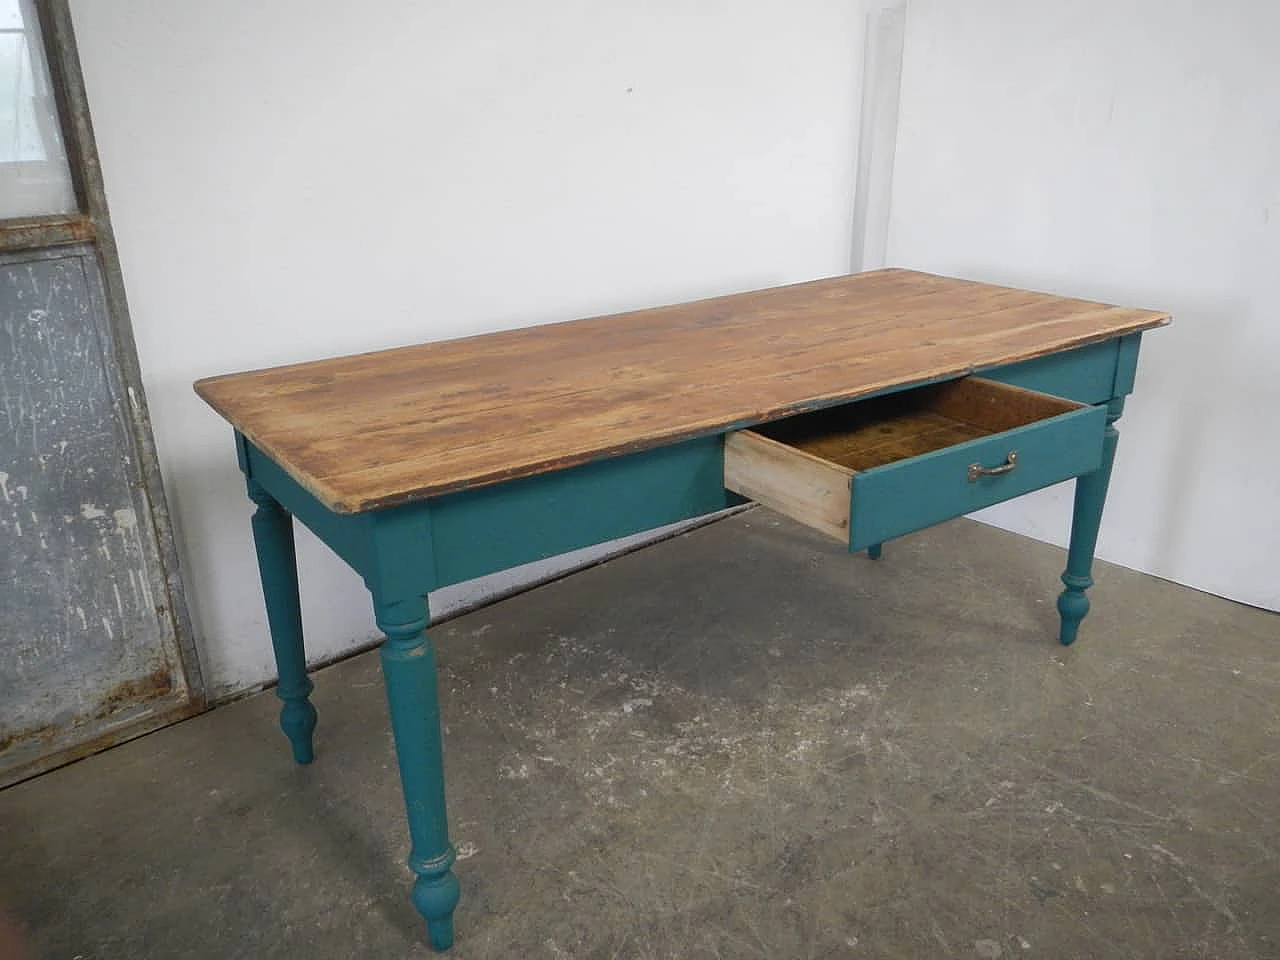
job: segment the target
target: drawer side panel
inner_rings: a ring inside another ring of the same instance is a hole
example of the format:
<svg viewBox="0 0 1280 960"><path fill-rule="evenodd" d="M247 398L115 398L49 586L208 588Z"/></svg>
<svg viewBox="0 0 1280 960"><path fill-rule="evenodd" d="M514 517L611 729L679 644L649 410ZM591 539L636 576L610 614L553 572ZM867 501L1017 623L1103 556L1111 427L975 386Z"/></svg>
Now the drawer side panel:
<svg viewBox="0 0 1280 960"><path fill-rule="evenodd" d="M764 505L841 541L846 541L849 533L850 471L773 440L751 432L739 432L725 436L724 483L726 489Z"/></svg>

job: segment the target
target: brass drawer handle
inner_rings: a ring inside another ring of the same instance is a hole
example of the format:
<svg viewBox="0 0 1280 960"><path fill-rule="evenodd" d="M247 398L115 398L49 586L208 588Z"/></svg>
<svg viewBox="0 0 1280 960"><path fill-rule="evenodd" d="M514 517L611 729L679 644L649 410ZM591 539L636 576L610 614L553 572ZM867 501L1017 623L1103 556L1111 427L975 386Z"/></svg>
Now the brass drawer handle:
<svg viewBox="0 0 1280 960"><path fill-rule="evenodd" d="M976 482L982 476L995 476L1012 472L1017 467L1017 451L1011 451L1007 456L1006 461L999 466L987 468L977 463L969 464L967 472L967 478L970 483Z"/></svg>

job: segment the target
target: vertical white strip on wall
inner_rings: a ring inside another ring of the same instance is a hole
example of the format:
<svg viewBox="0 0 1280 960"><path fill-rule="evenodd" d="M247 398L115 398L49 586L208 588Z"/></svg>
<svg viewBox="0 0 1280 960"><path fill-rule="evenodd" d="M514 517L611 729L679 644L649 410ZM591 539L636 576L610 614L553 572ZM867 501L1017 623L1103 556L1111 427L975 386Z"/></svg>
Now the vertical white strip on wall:
<svg viewBox="0 0 1280 960"><path fill-rule="evenodd" d="M889 224L906 24L907 0L890 3L873 3L867 13L864 40L862 96L859 117L859 135L855 184L851 269L858 272L885 266Z"/></svg>

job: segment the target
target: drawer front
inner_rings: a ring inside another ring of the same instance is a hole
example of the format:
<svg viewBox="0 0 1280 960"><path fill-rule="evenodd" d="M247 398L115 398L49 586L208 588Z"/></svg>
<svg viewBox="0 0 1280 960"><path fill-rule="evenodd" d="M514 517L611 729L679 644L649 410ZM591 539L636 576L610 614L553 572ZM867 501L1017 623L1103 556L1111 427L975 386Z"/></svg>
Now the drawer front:
<svg viewBox="0 0 1280 960"><path fill-rule="evenodd" d="M726 435L724 449L724 487L845 542L855 551L1095 470L1101 465L1106 407L1092 407L977 378L963 382L924 388L914 396L868 401Z"/></svg>
<svg viewBox="0 0 1280 960"><path fill-rule="evenodd" d="M1106 409L1100 406L1087 408L945 449L852 475L849 545L853 551L960 516L1097 469L1101 465ZM1005 472L970 479L970 467L997 468L1007 464L1010 453L1015 454L1015 467Z"/></svg>

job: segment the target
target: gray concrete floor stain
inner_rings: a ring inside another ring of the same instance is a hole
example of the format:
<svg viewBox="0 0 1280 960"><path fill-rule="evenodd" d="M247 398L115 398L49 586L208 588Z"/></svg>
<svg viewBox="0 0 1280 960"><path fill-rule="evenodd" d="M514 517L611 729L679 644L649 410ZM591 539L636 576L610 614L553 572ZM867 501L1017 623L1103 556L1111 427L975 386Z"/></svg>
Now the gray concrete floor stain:
<svg viewBox="0 0 1280 960"><path fill-rule="evenodd" d="M454 958L561 958L1280 957L1280 618L1103 564L1080 642L1066 650L1053 641L1062 551L962 520L890 544L876 563L759 509L594 568L437 627L451 818L463 891ZM316 764L296 769L275 726L275 697L256 696L0 793L0 900L27 923L38 958L429 956L422 927L408 900L405 829L376 653L319 671L314 699L320 712Z"/></svg>

